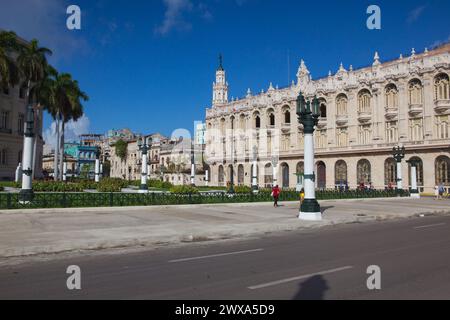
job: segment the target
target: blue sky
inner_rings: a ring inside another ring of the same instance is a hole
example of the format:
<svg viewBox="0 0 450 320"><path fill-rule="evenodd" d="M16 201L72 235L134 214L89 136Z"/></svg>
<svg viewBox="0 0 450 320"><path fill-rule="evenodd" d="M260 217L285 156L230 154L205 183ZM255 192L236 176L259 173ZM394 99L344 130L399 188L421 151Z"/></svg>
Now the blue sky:
<svg viewBox="0 0 450 320"><path fill-rule="evenodd" d="M382 60L396 58L401 53L408 55L412 47L419 51L450 39L450 0L370 1L359 0L323 1L229 0L72 0L0 0L0 28L14 30L26 39L37 38L46 46L55 51L50 61L62 72L71 72L91 98L85 106L86 118L70 127L74 134L85 132L105 133L108 129L127 127L140 133L159 132L169 135L176 128L192 129L194 120L204 120L205 108L210 105L212 85L218 54L222 52L231 96L244 96L248 87L254 92L266 90L271 82L275 85L284 86L288 85L288 52L290 59L290 80L294 79L301 57L305 60L314 78L327 75L328 71L336 72L341 61L347 69L351 63L355 68L371 64L375 50L379 52ZM69 4L78 4L82 11L82 31L70 31L66 29L66 9ZM382 30L368 30L366 9L371 3L381 7ZM44 126L49 127L52 119L46 117Z"/></svg>

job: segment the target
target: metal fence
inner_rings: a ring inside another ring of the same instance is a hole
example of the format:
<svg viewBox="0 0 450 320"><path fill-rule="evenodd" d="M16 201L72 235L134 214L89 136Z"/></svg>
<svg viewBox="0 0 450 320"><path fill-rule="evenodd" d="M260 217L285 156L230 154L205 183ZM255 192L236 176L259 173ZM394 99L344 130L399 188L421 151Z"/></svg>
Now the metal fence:
<svg viewBox="0 0 450 320"><path fill-rule="evenodd" d="M248 193L241 193L231 194L223 192L204 192L193 194L151 193L144 194L140 193L95 193L73 192L58 193L35 193L33 200L28 203L20 203L18 193L0 193L0 209L43 208L63 208L86 207L110 207L133 206L168 205L193 204L232 203L263 202L270 202L272 199L270 192ZM376 190L366 191L350 191L342 192L330 190L316 191L317 200L336 199L378 198L383 197L395 197L400 194L395 191L380 191ZM279 201L300 201L299 193L295 191L284 191L280 194ZM404 196L410 195L406 190L399 195Z"/></svg>

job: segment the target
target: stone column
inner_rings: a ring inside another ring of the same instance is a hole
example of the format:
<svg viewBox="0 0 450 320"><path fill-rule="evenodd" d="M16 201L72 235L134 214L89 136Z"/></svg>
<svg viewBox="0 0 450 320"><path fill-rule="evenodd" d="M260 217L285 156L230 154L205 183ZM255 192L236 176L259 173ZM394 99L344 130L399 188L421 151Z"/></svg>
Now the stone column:
<svg viewBox="0 0 450 320"><path fill-rule="evenodd" d="M32 107L28 106L26 123L26 127L24 137L23 161L22 182L22 186L21 190L19 194L19 199L20 203L28 203L32 201L34 194L32 189L33 157L33 148L35 135L34 132L34 111Z"/></svg>

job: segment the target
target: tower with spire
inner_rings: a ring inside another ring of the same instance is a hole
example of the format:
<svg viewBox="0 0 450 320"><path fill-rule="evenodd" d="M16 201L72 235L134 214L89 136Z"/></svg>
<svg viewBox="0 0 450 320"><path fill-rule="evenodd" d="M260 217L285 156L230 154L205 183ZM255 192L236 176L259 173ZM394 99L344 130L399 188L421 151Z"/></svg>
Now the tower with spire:
<svg viewBox="0 0 450 320"><path fill-rule="evenodd" d="M219 55L219 65L216 71L216 78L214 83L213 84L213 97L212 102L213 106L216 106L226 104L228 101L228 84L226 81L225 71L223 67L222 55Z"/></svg>

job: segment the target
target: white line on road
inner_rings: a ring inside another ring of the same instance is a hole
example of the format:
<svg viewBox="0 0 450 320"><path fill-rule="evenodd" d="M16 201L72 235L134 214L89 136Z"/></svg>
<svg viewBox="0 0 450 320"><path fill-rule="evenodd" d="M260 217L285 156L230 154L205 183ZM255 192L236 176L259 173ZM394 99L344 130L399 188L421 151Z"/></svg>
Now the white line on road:
<svg viewBox="0 0 450 320"><path fill-rule="evenodd" d="M307 274L295 277L283 279L275 281L257 285L251 286L247 288L253 290L277 285L302 279L307 278L318 275L324 275L346 270L351 269L354 267L352 266L346 266L342 267L318 272L309 274Z"/></svg>
<svg viewBox="0 0 450 320"><path fill-rule="evenodd" d="M167 261L170 263L182 262L195 260L211 258L232 255L242 254L256 252L262 251L265 249L260 248L259 249L255 249L242 251L231 252L225 253L216 254L203 256L194 257L178 259Z"/></svg>
<svg viewBox="0 0 450 320"><path fill-rule="evenodd" d="M447 223L436 223L438 224L434 224L419 226L413 228L415 229L419 229L432 227L444 225Z"/></svg>

